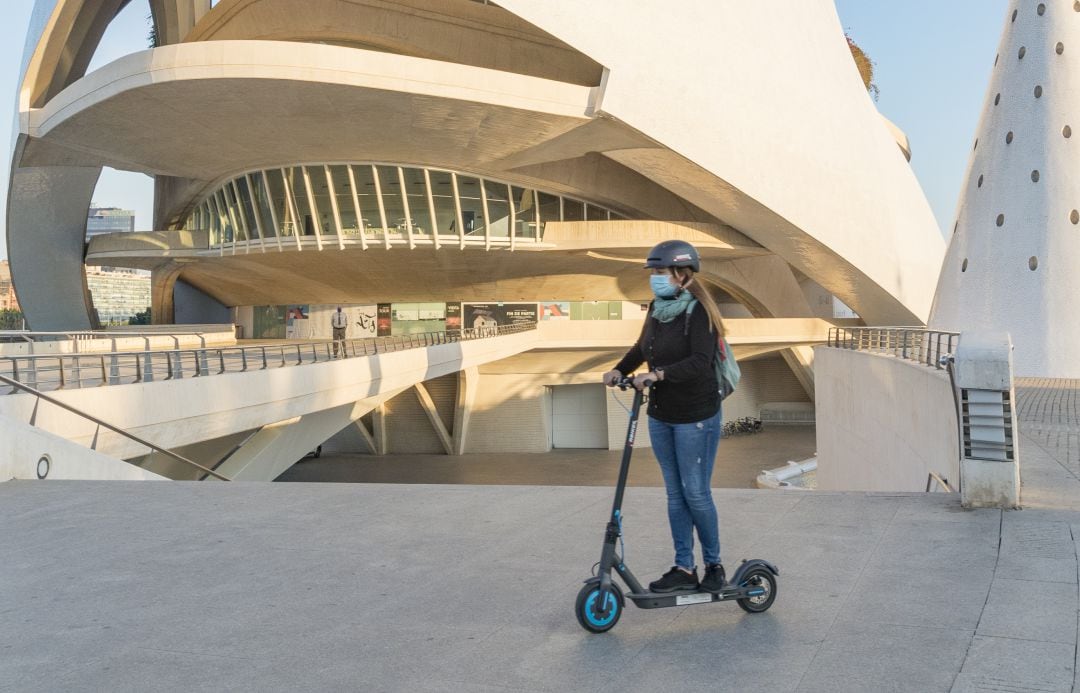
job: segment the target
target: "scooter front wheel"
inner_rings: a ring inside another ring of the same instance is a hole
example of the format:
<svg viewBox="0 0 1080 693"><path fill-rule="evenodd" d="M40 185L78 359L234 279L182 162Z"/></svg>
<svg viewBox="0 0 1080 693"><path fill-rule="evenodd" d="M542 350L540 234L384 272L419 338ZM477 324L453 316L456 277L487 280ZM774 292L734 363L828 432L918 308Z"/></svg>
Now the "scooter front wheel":
<svg viewBox="0 0 1080 693"><path fill-rule="evenodd" d="M758 567L749 571L741 580L740 587L748 587L751 595L738 600L739 607L750 613L760 613L769 609L776 597L777 583L771 571L764 567Z"/></svg>
<svg viewBox="0 0 1080 693"><path fill-rule="evenodd" d="M624 599L620 590L613 586L602 588L598 582L589 582L578 593L575 606L575 613L580 624L583 628L593 633L603 633L614 627L618 621L624 608Z"/></svg>

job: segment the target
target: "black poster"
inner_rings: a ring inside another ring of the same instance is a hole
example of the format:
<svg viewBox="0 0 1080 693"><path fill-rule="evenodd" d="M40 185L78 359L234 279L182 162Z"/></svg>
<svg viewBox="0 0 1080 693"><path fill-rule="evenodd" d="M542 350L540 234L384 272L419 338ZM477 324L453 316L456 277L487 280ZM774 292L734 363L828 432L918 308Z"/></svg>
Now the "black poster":
<svg viewBox="0 0 1080 693"><path fill-rule="evenodd" d="M447 302L445 314L445 328L447 333L456 334L460 333L462 326L462 304L459 302Z"/></svg>

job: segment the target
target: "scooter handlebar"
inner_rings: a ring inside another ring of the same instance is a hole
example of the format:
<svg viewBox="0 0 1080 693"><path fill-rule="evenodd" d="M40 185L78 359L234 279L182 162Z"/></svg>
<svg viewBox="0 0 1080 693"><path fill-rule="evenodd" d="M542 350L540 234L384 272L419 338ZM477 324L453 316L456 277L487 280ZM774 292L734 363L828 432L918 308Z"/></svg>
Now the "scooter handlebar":
<svg viewBox="0 0 1080 693"><path fill-rule="evenodd" d="M616 380L612 386L624 391L628 389L634 389L634 374L631 373ZM651 387L656 381L652 379L648 379L644 381L646 387Z"/></svg>

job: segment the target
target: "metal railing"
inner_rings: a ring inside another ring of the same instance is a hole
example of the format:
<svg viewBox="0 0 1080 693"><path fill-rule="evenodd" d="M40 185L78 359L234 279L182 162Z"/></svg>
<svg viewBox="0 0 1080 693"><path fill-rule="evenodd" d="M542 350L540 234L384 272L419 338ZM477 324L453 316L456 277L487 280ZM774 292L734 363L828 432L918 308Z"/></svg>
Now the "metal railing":
<svg viewBox="0 0 1080 693"><path fill-rule="evenodd" d="M536 322L515 325L487 327L450 332L431 332L405 336L347 339L336 343L332 340L301 343L214 347L149 351L40 355L20 355L0 357L0 375L40 391L83 388L208 376L326 362L339 358L354 358L518 333L536 329ZM8 388L7 395L15 392L16 388Z"/></svg>
<svg viewBox="0 0 1080 693"><path fill-rule="evenodd" d="M935 483L947 493L954 493L953 489L949 485L948 480L933 472L929 472L926 487L926 493L930 492Z"/></svg>
<svg viewBox="0 0 1080 693"><path fill-rule="evenodd" d="M202 480L211 475L223 481L230 481L231 479L178 454L172 452L134 435L63 402L53 398L25 384L4 376L0 374L0 383L4 383L11 387L13 392L21 390L33 395L39 400L44 401L84 418L100 427L110 430L136 443L184 464L194 467L203 472Z"/></svg>
<svg viewBox="0 0 1080 693"><path fill-rule="evenodd" d="M930 330L916 327L864 327L852 328L834 327L829 330L827 345L831 347L886 354L939 369L945 368L941 358L953 353L954 348L958 342L960 333Z"/></svg>

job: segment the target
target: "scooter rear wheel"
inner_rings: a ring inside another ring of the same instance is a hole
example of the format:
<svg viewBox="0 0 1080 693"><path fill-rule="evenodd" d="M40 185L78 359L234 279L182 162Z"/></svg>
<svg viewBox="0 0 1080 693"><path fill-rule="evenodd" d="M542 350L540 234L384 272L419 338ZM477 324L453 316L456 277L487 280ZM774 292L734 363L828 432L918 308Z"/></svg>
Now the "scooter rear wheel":
<svg viewBox="0 0 1080 693"><path fill-rule="evenodd" d="M737 600L738 605L744 610L750 613L760 613L769 609L775 599L777 591L777 584L774 576L771 571L764 567L758 567L751 570L745 575L740 583L740 587L748 587L755 590L759 589L764 590L760 593Z"/></svg>
<svg viewBox="0 0 1080 693"><path fill-rule="evenodd" d="M593 633L603 633L614 627L618 621L624 608L624 598L620 590L613 586L604 589L596 582L592 582L585 585L578 593L575 606L575 613L580 624L583 628Z"/></svg>

